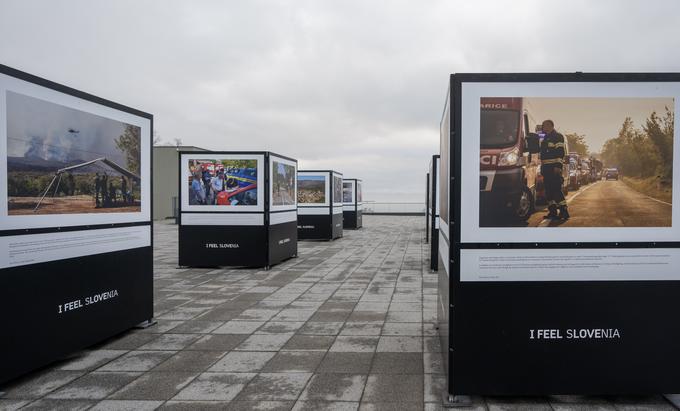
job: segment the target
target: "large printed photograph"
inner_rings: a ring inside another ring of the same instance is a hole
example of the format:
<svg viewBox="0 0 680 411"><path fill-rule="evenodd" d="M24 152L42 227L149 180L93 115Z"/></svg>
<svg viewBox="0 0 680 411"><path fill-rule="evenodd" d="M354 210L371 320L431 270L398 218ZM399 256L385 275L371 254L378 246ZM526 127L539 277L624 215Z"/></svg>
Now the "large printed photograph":
<svg viewBox="0 0 680 411"><path fill-rule="evenodd" d="M324 175L298 175L298 203L311 204L326 204L326 179Z"/></svg>
<svg viewBox="0 0 680 411"><path fill-rule="evenodd" d="M343 203L353 203L353 186L352 182L346 181L348 182L343 182L342 188L343 192Z"/></svg>
<svg viewBox="0 0 680 411"><path fill-rule="evenodd" d="M274 160L272 162L272 172L273 176L272 183L272 206L282 206L295 205L296 203L295 189L296 181L296 170L294 166Z"/></svg>
<svg viewBox="0 0 680 411"><path fill-rule="evenodd" d="M71 214L96 213L120 213L141 212L141 130L138 126L96 115L11 91L6 91L7 144L7 197L8 215Z"/></svg>
<svg viewBox="0 0 680 411"><path fill-rule="evenodd" d="M342 177L334 176L333 177L333 203L342 203Z"/></svg>
<svg viewBox="0 0 680 411"><path fill-rule="evenodd" d="M188 171L187 180L189 197L188 195L189 206L253 206L258 204L257 159L223 159L198 158L188 160Z"/></svg>
<svg viewBox="0 0 680 411"><path fill-rule="evenodd" d="M480 102L479 189L479 227L672 227L672 212L674 122L675 98L527 97L482 97Z"/></svg>

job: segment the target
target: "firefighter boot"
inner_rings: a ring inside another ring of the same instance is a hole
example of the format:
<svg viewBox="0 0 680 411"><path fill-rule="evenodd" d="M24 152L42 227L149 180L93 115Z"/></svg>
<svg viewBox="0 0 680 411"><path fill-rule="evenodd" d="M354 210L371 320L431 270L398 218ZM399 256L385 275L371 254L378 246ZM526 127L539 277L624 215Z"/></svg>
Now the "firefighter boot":
<svg viewBox="0 0 680 411"><path fill-rule="evenodd" d="M557 212L557 206L553 204L548 207L549 211L544 217L544 219L555 220L559 218Z"/></svg>
<svg viewBox="0 0 680 411"><path fill-rule="evenodd" d="M567 207L568 206L560 206L559 215L559 219L564 220L568 220L570 217Z"/></svg>

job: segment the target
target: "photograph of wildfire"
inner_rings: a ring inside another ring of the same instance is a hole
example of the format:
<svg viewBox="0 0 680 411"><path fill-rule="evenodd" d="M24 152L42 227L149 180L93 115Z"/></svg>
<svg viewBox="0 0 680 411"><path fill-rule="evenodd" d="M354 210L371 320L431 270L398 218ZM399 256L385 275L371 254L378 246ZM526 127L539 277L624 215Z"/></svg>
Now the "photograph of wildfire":
<svg viewBox="0 0 680 411"><path fill-rule="evenodd" d="M9 215L141 212L141 180L140 176L141 156L141 131L140 127L17 93L8 91L6 95L7 107L7 192Z"/></svg>

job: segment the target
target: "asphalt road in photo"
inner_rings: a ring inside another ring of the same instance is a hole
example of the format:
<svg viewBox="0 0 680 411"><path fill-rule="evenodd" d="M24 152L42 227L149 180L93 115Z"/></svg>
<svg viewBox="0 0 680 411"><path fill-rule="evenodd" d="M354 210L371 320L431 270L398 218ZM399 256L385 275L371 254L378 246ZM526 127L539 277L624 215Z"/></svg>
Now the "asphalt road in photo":
<svg viewBox="0 0 680 411"><path fill-rule="evenodd" d="M570 192L567 197L568 207L571 218L566 221L550 221L543 218L547 212L546 210L538 210L529 218L528 227L549 227L553 226L570 227L664 227L671 226L671 204L660 201L645 195L631 188L621 181L615 180L601 180L590 184L582 186L579 190Z"/></svg>

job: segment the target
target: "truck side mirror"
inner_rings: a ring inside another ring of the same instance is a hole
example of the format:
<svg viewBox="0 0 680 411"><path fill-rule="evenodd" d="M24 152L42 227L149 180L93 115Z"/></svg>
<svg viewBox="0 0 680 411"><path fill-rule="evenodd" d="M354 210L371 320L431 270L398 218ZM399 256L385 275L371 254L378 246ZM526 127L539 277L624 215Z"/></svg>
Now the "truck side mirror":
<svg viewBox="0 0 680 411"><path fill-rule="evenodd" d="M526 148L528 152L532 154L535 153L539 153L540 151L540 139L537 133L529 133L526 137Z"/></svg>

